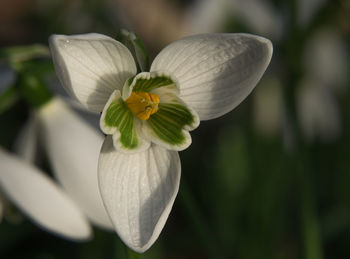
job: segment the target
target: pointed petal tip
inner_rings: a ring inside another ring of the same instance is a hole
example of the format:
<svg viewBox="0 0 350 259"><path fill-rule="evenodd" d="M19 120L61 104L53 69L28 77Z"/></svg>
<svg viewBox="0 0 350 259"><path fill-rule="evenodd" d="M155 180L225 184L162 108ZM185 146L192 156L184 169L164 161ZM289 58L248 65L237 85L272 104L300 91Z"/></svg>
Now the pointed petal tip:
<svg viewBox="0 0 350 259"><path fill-rule="evenodd" d="M174 188L174 192L172 196L158 220L158 221L154 227L152 235L148 238L148 240L141 245L142 244L137 244L130 242L130 240L125 238L117 232L120 237L130 249L134 250L135 252L142 253L146 252L155 243L164 227L167 220L171 211L176 197L179 190L179 186L180 174L178 178L178 183Z"/></svg>
<svg viewBox="0 0 350 259"><path fill-rule="evenodd" d="M261 36L256 36L259 41L265 45L267 56L267 64L269 64L271 60L273 53L273 45L271 41L271 40L268 39Z"/></svg>
<svg viewBox="0 0 350 259"><path fill-rule="evenodd" d="M264 47L262 50L265 52L266 63L266 67L267 67L271 60L273 52L273 46L272 41L262 36L257 35L253 34L244 33L240 33L238 34L244 37L248 37L255 40L260 42Z"/></svg>

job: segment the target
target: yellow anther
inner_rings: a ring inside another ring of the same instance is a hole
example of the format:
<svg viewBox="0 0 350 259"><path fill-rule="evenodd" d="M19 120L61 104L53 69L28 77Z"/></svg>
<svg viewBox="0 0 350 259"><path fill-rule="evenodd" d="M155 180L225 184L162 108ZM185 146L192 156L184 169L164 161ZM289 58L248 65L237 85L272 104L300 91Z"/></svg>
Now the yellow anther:
<svg viewBox="0 0 350 259"><path fill-rule="evenodd" d="M158 111L158 105L160 101L158 95L145 92L132 92L128 99L127 98L126 103L128 107L131 111L135 115L142 120L148 120L150 116Z"/></svg>

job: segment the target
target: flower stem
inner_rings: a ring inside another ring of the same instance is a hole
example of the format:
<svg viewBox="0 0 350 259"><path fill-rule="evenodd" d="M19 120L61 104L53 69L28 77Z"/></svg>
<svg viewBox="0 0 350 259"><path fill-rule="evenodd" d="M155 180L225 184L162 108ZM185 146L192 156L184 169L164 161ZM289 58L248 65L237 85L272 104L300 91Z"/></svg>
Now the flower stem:
<svg viewBox="0 0 350 259"><path fill-rule="evenodd" d="M314 198L312 194L313 192L308 176L304 174L303 178L300 195L301 201L301 212L304 247L305 259L322 259L323 257L322 249L322 245L319 225L315 209Z"/></svg>
<svg viewBox="0 0 350 259"><path fill-rule="evenodd" d="M144 257L140 254L135 252L128 248L127 247L127 251L128 257L130 259L140 259Z"/></svg>
<svg viewBox="0 0 350 259"><path fill-rule="evenodd" d="M207 250L206 251L208 258L225 258L221 254L219 247L213 237L214 237L202 213L185 181L182 179L179 195L182 204L187 213L186 213L194 229L197 233L203 244L203 248Z"/></svg>
<svg viewBox="0 0 350 259"><path fill-rule="evenodd" d="M285 81L288 82L284 88L284 93L288 117L290 121L289 127L293 133L294 140L294 144L289 154L289 163L290 173L296 173L296 178L299 188L299 200L300 206L299 208L301 225L300 225L302 238L304 249L304 259L323 259L322 243L320 231L319 221L316 210L316 201L311 180L312 172L312 167L310 164L310 152L307 145L304 142L301 133L297 115L297 107L296 90L300 83L303 77L302 68L302 54L304 51L301 47L305 45L306 35L299 27L297 21L297 1L291 1L289 7L292 11L292 15L290 25L289 48L290 50L288 60L293 61L288 63L285 71L289 71Z"/></svg>

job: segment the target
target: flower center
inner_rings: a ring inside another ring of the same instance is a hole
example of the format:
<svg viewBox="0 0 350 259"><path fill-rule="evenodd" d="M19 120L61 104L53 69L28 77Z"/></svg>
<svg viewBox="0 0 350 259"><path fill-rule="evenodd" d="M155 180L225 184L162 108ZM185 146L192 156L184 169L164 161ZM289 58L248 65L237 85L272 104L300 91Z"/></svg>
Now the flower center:
<svg viewBox="0 0 350 259"><path fill-rule="evenodd" d="M128 107L132 113L136 115L139 119L144 120L148 120L152 114L156 113L158 110L158 105L160 101L158 95L156 94L152 94L145 92L132 92L128 99L125 101Z"/></svg>

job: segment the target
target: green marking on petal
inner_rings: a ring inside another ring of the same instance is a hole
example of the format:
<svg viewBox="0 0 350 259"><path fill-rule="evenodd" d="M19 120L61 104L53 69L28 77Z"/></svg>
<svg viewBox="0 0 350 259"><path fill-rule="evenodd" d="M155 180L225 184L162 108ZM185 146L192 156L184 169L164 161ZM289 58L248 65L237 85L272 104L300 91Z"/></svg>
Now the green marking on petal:
<svg viewBox="0 0 350 259"><path fill-rule="evenodd" d="M171 85L175 85L175 83L170 77L161 75L163 76L156 76L152 78L153 77L146 79L148 78L143 78L141 77L136 79L134 83L133 90L133 92L149 92L155 89L162 87Z"/></svg>
<svg viewBox="0 0 350 259"><path fill-rule="evenodd" d="M186 125L190 126L194 123L195 119L191 112L184 106L179 104L168 104L170 103L163 104L159 104L159 108L158 112L152 115L147 122L148 122L151 128L158 137L165 142L172 145L181 145L186 142L186 138L182 131Z"/></svg>
<svg viewBox="0 0 350 259"><path fill-rule="evenodd" d="M123 147L127 149L135 149L138 145L138 140L133 120L134 117L132 113L128 108L126 104L121 100L114 100L109 106L106 111L106 114L104 120L106 126L111 127L117 128L120 133L120 138L119 140Z"/></svg>

